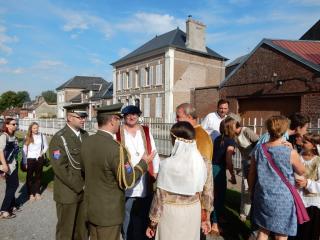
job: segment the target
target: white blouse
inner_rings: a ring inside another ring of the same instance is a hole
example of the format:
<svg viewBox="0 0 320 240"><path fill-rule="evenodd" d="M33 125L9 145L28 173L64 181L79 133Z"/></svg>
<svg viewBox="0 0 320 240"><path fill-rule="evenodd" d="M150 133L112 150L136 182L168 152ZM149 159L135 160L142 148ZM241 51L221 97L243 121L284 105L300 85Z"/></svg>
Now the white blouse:
<svg viewBox="0 0 320 240"><path fill-rule="evenodd" d="M48 148L48 145L46 137L40 133L38 134L33 134L33 136L34 142L29 144L28 146L24 144L23 147L23 149L24 157L28 159L29 158L38 158L46 152ZM41 147L43 143L43 148L41 151ZM42 139L41 137L42 135Z"/></svg>
<svg viewBox="0 0 320 240"><path fill-rule="evenodd" d="M314 193L314 195L312 196L305 196L304 193L303 189L298 189L298 191L304 203L305 207L315 206L319 208L320 210L320 163L318 166L317 172L318 176L318 180L316 181L309 179L307 179L307 184L306 188L310 193ZM313 165L315 161L320 161L320 157L317 156L310 160L305 160L301 155L300 157L300 161L306 166L310 166L312 163Z"/></svg>

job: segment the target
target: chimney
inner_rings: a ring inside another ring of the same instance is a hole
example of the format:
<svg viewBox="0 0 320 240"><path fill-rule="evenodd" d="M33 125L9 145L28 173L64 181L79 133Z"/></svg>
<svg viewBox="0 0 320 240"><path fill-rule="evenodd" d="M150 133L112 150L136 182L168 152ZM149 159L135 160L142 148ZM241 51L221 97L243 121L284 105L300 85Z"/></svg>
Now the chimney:
<svg viewBox="0 0 320 240"><path fill-rule="evenodd" d="M190 49L203 52L207 52L206 47L206 41L205 32L206 26L202 23L193 19L191 15L189 15L187 20L186 23L186 47Z"/></svg>

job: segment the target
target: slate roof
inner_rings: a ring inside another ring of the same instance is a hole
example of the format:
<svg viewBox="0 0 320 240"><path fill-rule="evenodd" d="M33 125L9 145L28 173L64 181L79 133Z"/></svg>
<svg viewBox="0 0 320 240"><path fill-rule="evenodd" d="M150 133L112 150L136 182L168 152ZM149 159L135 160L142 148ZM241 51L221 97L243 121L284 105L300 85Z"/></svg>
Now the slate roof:
<svg viewBox="0 0 320 240"><path fill-rule="evenodd" d="M320 20L319 20L300 38L300 40L320 40Z"/></svg>
<svg viewBox="0 0 320 240"><path fill-rule="evenodd" d="M186 47L186 33L178 28L168 32L161 35L155 37L138 48L110 65L115 66L122 62L133 59L134 58L151 52L157 50L163 49L169 47L180 49L190 52L207 56L213 58L220 59L224 61L229 60L222 56L208 47L206 47L207 52L203 52L190 49Z"/></svg>
<svg viewBox="0 0 320 240"><path fill-rule="evenodd" d="M256 51L259 48L264 44L284 54L316 71L320 73L320 41L315 41L293 40L285 40L267 39L263 39L255 48L251 53L247 55L243 61L221 82L220 87L221 89L224 85L237 71Z"/></svg>
<svg viewBox="0 0 320 240"><path fill-rule="evenodd" d="M107 84L103 84L99 92L98 92L94 95L91 97L91 100L108 99L112 98L113 96L113 83L108 82Z"/></svg>
<svg viewBox="0 0 320 240"><path fill-rule="evenodd" d="M75 76L57 88L55 89L57 90L61 90L67 88L88 89L86 88L89 86L95 84L101 84L106 82L103 78L99 77L81 76Z"/></svg>
<svg viewBox="0 0 320 240"><path fill-rule="evenodd" d="M227 65L226 67L230 67L236 65L237 65L243 62L249 54L247 54L242 56L241 56L237 58L228 64Z"/></svg>

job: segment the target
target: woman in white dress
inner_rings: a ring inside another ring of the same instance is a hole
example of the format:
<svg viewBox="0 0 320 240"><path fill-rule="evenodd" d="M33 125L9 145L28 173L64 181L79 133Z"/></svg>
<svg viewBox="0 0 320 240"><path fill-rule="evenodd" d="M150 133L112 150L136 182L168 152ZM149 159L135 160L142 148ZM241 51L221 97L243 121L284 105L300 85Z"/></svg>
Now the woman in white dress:
<svg viewBox="0 0 320 240"><path fill-rule="evenodd" d="M177 122L171 129L172 140L174 144L171 156L165 159L160 162L160 168L157 181L157 188L154 196L149 215L150 219L150 224L146 232L147 236L151 238L155 236L155 240L200 240L201 216L200 194L203 190L204 185L207 177L205 163L197 148L195 140L195 132L193 126L187 122Z"/></svg>

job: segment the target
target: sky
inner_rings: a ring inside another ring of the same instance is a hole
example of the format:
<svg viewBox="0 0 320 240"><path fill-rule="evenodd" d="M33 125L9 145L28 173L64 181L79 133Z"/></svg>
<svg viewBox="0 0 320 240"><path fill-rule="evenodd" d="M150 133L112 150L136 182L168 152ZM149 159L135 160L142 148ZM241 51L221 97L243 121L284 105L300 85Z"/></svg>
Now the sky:
<svg viewBox="0 0 320 240"><path fill-rule="evenodd" d="M14 0L0 0L0 94L8 90L17 91L28 91L32 98L47 90L54 90L69 79L77 75L86 76L98 76L112 82L112 68L110 64L134 50L147 41L151 40L154 36L162 34L178 27L185 31L185 21L189 15L205 24L207 46L223 56L232 60L251 51L264 38L297 40L314 24L320 19L320 0L181 0L160 1L150 0Z"/></svg>

